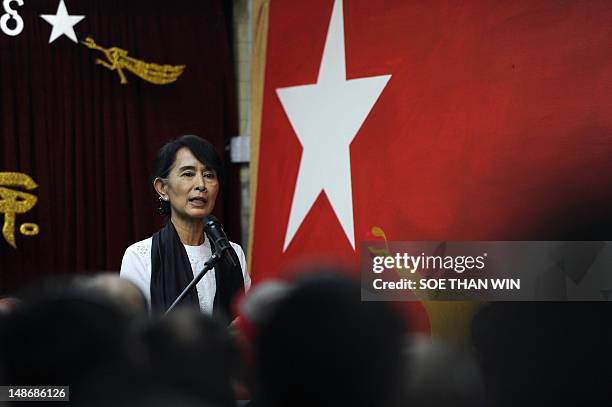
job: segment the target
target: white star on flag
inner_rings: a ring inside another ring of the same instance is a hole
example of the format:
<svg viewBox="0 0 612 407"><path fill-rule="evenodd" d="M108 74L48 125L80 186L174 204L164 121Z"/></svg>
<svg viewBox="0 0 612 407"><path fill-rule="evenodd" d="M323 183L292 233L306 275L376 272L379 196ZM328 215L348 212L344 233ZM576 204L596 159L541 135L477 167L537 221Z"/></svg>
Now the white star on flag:
<svg viewBox="0 0 612 407"><path fill-rule="evenodd" d="M315 85L302 85L275 89L295 133L303 148L285 239L283 251L285 251L320 193L325 192L338 220L353 249L355 245L350 156L350 145L392 75L369 77L347 80L346 75L342 0L336 0L333 7L317 81Z"/></svg>
<svg viewBox="0 0 612 407"><path fill-rule="evenodd" d="M57 10L56 15L41 15L39 16L53 26L52 31L50 35L49 44L62 35L65 35L77 44L78 40L74 31L74 26L83 19L86 17L83 15L69 15L65 5L64 0L60 0Z"/></svg>

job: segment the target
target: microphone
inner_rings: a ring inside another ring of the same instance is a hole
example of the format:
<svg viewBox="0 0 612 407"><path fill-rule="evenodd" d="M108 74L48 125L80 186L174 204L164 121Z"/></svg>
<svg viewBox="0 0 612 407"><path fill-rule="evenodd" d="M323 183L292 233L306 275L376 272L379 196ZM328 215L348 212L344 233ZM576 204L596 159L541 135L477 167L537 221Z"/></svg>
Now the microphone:
<svg viewBox="0 0 612 407"><path fill-rule="evenodd" d="M211 241L219 255L221 257L225 255L227 259L231 262L234 267L238 266L237 256L228 239L219 221L213 215L208 215L203 220L205 232Z"/></svg>

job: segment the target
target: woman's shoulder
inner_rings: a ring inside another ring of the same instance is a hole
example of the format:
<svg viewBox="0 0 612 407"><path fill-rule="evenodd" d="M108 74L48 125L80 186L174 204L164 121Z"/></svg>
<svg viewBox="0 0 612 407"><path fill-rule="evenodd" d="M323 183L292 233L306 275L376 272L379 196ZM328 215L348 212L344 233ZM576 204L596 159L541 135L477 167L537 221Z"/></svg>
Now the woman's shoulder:
<svg viewBox="0 0 612 407"><path fill-rule="evenodd" d="M127 255L136 255L140 257L149 257L151 252L152 240L152 236L143 240L134 243L127 248L125 252L124 257Z"/></svg>
<svg viewBox="0 0 612 407"><path fill-rule="evenodd" d="M245 285L245 290L249 289L251 285L251 281L249 273L247 269L247 265L245 253L240 245L236 243L229 241L236 254L239 260L241 268L243 272L244 283Z"/></svg>
<svg viewBox="0 0 612 407"><path fill-rule="evenodd" d="M120 270L120 277L129 280L138 286L148 300L146 301L150 301L150 295L149 291L150 281L150 258L152 238L147 238L130 245L126 250L123 257Z"/></svg>
<svg viewBox="0 0 612 407"><path fill-rule="evenodd" d="M244 256L244 252L242 248L239 244L235 243L236 242L229 241L229 242L232 247L237 253L240 256L241 253L243 257Z"/></svg>

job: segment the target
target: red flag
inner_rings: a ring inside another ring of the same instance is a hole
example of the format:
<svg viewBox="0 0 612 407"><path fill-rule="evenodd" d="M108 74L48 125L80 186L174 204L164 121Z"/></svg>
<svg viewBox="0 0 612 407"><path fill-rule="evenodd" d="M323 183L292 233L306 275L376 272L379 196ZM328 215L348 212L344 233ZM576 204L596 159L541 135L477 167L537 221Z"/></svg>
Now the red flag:
<svg viewBox="0 0 612 407"><path fill-rule="evenodd" d="M612 9L607 2L516 1L497 3L486 1L465 2L343 1L319 0L308 2L275 1L270 3L267 39L251 267L255 280L276 276L299 257L331 255L357 265L360 242L366 240L374 227L382 228L389 240L533 240L599 237L610 228L592 229L592 224L610 225L612 193L605 180L612 169L612 25Z"/></svg>

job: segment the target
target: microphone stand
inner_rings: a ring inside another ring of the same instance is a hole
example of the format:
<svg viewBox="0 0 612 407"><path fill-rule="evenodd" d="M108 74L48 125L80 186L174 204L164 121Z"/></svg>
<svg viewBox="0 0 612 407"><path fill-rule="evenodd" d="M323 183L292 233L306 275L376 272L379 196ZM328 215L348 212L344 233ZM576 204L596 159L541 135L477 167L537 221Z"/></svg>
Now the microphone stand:
<svg viewBox="0 0 612 407"><path fill-rule="evenodd" d="M214 267L214 266L220 259L219 252L214 252L211 257L205 264L203 270L190 282L176 299L172 305L168 308L164 315L168 315L178 304L196 285L204 276L208 271Z"/></svg>

